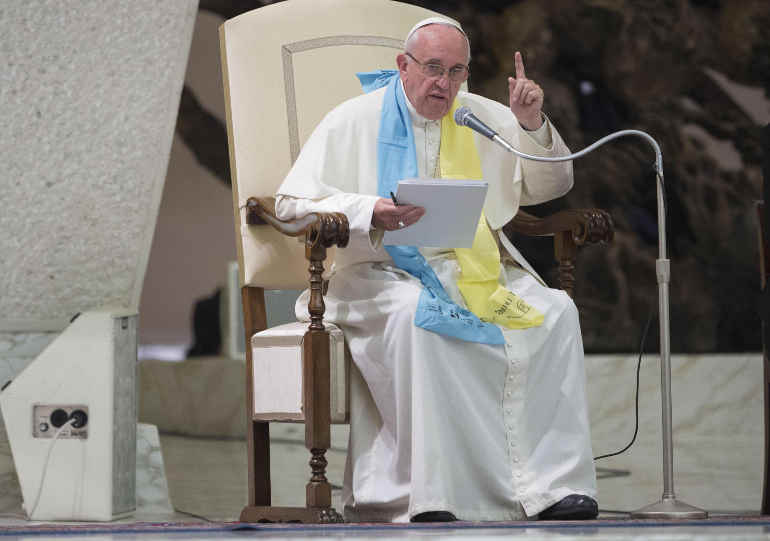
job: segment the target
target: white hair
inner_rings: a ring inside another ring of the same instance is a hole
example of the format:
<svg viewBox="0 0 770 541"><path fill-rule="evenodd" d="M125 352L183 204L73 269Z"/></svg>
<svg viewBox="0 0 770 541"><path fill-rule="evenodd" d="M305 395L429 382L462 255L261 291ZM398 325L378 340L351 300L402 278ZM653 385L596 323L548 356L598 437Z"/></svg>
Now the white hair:
<svg viewBox="0 0 770 541"><path fill-rule="evenodd" d="M469 38L458 22L448 18L440 17L429 17L431 18L424 19L415 24L407 35L404 44L404 52L410 52L414 47L414 45L418 37L417 32L423 27L436 24L453 27L461 33L465 39L466 45L468 62L470 62L471 56Z"/></svg>

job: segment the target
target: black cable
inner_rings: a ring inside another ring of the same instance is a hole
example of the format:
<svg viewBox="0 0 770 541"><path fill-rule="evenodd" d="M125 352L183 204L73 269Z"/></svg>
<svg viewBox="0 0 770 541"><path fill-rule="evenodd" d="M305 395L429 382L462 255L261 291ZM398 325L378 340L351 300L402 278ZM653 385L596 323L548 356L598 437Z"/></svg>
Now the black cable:
<svg viewBox="0 0 770 541"><path fill-rule="evenodd" d="M180 508L173 507L173 512L189 516L195 518L199 519L208 523L212 523L216 522L202 515L179 509Z"/></svg>
<svg viewBox="0 0 770 541"><path fill-rule="evenodd" d="M653 316L653 307L651 307L646 324L643 331L640 343L638 360L636 372L635 415L635 426L633 435L631 441L622 449L618 451L594 457L594 461L618 455L623 453L631 447L635 441L638 433L639 423L639 397L640 375L640 370L642 358L644 352L644 348L649 329Z"/></svg>

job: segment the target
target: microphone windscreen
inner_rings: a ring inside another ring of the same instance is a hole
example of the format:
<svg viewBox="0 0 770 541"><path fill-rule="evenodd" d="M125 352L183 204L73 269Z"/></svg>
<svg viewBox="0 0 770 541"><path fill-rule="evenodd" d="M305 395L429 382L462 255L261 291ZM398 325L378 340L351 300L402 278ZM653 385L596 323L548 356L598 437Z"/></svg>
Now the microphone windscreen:
<svg viewBox="0 0 770 541"><path fill-rule="evenodd" d="M467 126L467 119L468 115L472 115L471 109L466 106L461 106L456 110L454 115L454 119L457 124L461 126Z"/></svg>
<svg viewBox="0 0 770 541"><path fill-rule="evenodd" d="M470 108L466 106L461 106L456 111L454 117L456 124L468 127L473 130L492 140L497 133L485 124L474 115Z"/></svg>

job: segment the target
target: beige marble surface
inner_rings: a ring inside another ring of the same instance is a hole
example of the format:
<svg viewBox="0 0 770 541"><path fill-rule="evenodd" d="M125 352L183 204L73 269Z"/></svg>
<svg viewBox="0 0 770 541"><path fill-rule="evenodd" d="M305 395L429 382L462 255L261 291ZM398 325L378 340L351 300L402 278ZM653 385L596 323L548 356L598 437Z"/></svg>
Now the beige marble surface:
<svg viewBox="0 0 770 541"><path fill-rule="evenodd" d="M732 355L674 356L672 362L675 491L678 498L711 511L757 511L760 505L764 439L761 355L757 354L736 354ZM247 498L246 443L242 438L161 434L160 439L171 501L177 510L219 520L236 520ZM662 493L660 385L660 370L657 356L646 356L642 363L640 394L640 428L637 442L626 454L597 462L600 509L630 511L658 500ZM594 453L599 454L625 446L633 432L636 356L630 355L587 356L586 367ZM227 370L218 358L206 369L190 364L196 377L185 373L184 363L165 363L176 367L177 400L186 404L204 403L208 421L185 428L182 413L168 410L179 430L202 433L204 426L238 426L231 416L241 414L233 405L243 381L237 381L229 391L224 383L208 386L204 374L219 374L223 383L236 374L225 377L220 373ZM304 485L309 478L308 453L303 446L304 425L271 423L271 472L274 505L304 505ZM348 426L334 426L332 448L327 453L329 481L335 486L341 486L346 452ZM8 444L0 437L0 504L0 513L14 512L5 502L12 499L13 484L6 483L13 474ZM160 379L149 387L143 382L143 401L148 391L161 384ZM338 509L340 490L333 490L333 498ZM197 381L185 391L183 381Z"/></svg>
<svg viewBox="0 0 770 541"><path fill-rule="evenodd" d="M29 364L57 337L59 333L33 332L0 332L0 388L10 382Z"/></svg>
<svg viewBox="0 0 770 541"><path fill-rule="evenodd" d="M10 446L7 438L4 426L0 425L0 515L5 516L16 516L21 517L25 515L21 505L22 499L20 486L13 462Z"/></svg>
<svg viewBox="0 0 770 541"><path fill-rule="evenodd" d="M762 367L760 354L735 354L731 355L673 356L672 365L675 491L677 496L688 503L715 511L759 510L763 466ZM217 518L235 517L245 501L246 487L246 453L244 440L222 440L161 435L172 498L178 509ZM603 510L631 511L658 500L663 491L660 382L659 357L652 355L643 358L640 386L640 427L636 444L622 455L597 462L600 506ZM621 449L631 438L634 426L635 355L587 356L586 366L594 455ZM273 423L271 427L273 502L277 505L302 505L308 474L308 454L302 445L303 425ZM327 453L329 479L335 485L341 485L347 439L347 426L333 426L333 448ZM219 411L217 395L208 394L207 403L212 411ZM231 396L226 396L223 403L230 404ZM339 490L334 490L335 501L339 499ZM226 422L210 420L215 426Z"/></svg>
<svg viewBox="0 0 770 541"><path fill-rule="evenodd" d="M169 489L166 477L163 454L157 427L139 422L137 430L136 483L136 512L132 514L132 520L167 520L175 514L169 495ZM0 433L0 491L0 517L10 517L25 519L26 515L22 506L22 496L9 445L3 429Z"/></svg>
<svg viewBox="0 0 770 541"><path fill-rule="evenodd" d="M246 423L245 408L245 362L221 357L196 357L180 362L145 360L138 363L139 421L156 425L161 432L203 437L244 438Z"/></svg>
<svg viewBox="0 0 770 541"><path fill-rule="evenodd" d="M248 484L246 442L241 439L219 439L161 434L161 438L172 502L178 511L204 516L211 520L236 520L247 501ZM304 425L273 422L270 427L271 435L271 459L272 503L279 506L305 506L305 486L310 476L309 453L304 446ZM327 451L327 476L332 486L332 500L336 509L341 509L340 499L347 445L348 425L334 425L332 429L332 448Z"/></svg>
<svg viewBox="0 0 770 541"><path fill-rule="evenodd" d="M136 486L136 511L144 516L152 516L164 517L173 512L165 470L164 461L158 430L154 425L139 423L137 427Z"/></svg>
<svg viewBox="0 0 770 541"><path fill-rule="evenodd" d="M761 503L764 441L761 354L672 355L672 379L674 487L677 497L692 505L712 510L758 510ZM637 441L629 451L619 456L598 461L600 504L605 509L633 510L660 499L663 490L660 379L660 367L658 356L644 356L640 381L640 426ZM594 455L621 449L632 437L634 421L634 394L636 355L588 356L586 362ZM629 472L629 477L613 476L606 469Z"/></svg>

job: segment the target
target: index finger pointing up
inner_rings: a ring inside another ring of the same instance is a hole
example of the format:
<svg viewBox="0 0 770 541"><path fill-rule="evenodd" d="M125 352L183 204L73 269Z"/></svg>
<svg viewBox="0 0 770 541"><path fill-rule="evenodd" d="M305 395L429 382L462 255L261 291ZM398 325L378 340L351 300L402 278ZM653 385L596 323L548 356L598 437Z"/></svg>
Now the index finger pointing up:
<svg viewBox="0 0 770 541"><path fill-rule="evenodd" d="M515 66L516 78L519 79L526 78L525 73L523 59L521 54L518 50L515 53Z"/></svg>

